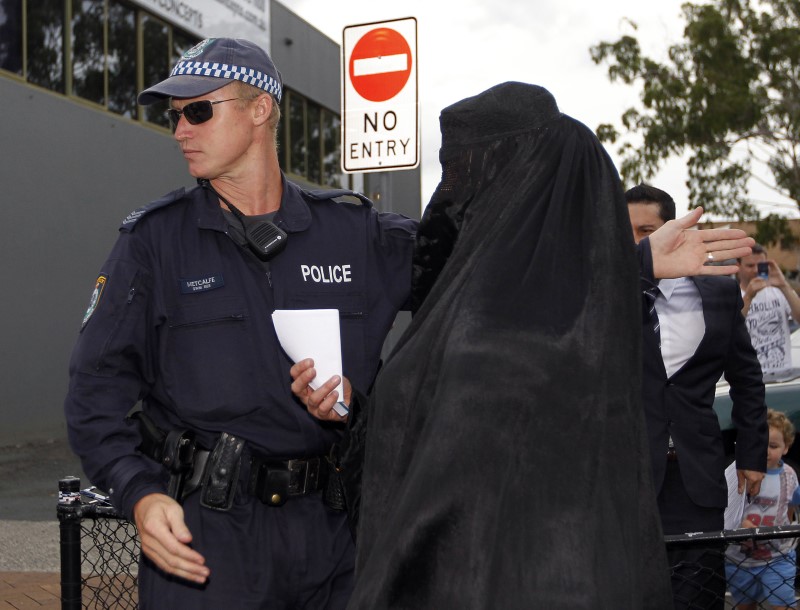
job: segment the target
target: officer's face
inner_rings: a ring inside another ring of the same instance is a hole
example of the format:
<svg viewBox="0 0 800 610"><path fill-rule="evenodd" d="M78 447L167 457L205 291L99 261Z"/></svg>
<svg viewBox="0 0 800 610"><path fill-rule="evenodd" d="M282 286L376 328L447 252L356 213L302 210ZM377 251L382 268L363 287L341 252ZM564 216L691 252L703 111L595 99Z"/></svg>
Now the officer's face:
<svg viewBox="0 0 800 610"><path fill-rule="evenodd" d="M634 240L637 244L645 237L649 235L663 225L664 223L659 214L659 208L658 204L652 203L630 203L628 207Z"/></svg>
<svg viewBox="0 0 800 610"><path fill-rule="evenodd" d="M200 101L212 102L212 117L198 124L193 124L182 114L175 125L174 137L179 143L187 163L190 174L195 177L213 179L221 175L235 171L236 167L246 158L248 147L252 144L253 124L248 119L251 106L247 101L238 99L238 90L230 84L200 97L180 99L174 97L171 101L171 108L181 111L190 104Z"/></svg>

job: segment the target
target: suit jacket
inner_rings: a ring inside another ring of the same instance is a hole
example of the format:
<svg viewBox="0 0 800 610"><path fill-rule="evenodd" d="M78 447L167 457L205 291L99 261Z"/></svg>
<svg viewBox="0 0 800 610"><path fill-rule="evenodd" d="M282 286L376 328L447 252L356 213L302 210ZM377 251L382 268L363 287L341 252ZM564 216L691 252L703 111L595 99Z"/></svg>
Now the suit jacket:
<svg viewBox="0 0 800 610"><path fill-rule="evenodd" d="M736 460L738 469L765 471L768 436L762 372L741 312L743 305L739 287L732 278L700 276L691 278L697 287L702 301L706 333L693 356L668 379L655 334L648 318L643 314L643 363L642 396L651 454L655 490L660 492L666 470L668 441L671 434L677 452L683 483L691 500L699 506L724 508L727 504L727 487L724 475L726 464L722 435L717 416L713 408L716 383L723 374L730 385L730 395L733 403L732 420L737 431ZM653 279L643 272L642 279L643 290Z"/></svg>

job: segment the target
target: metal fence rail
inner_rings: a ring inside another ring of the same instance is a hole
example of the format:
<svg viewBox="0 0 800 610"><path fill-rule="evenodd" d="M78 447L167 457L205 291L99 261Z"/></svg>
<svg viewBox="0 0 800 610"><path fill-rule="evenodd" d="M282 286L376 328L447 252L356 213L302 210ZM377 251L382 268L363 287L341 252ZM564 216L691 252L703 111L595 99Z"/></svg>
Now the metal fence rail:
<svg viewBox="0 0 800 610"><path fill-rule="evenodd" d="M800 537L800 525L790 525L692 533L664 537L668 553L672 550L670 572L674 591L678 590L676 598L686 609L732 608L738 603L765 610L778 606L796 607L797 568L795 558L795 548ZM680 561L673 560L676 554L680 557Z"/></svg>
<svg viewBox="0 0 800 610"><path fill-rule="evenodd" d="M113 508L104 494L90 490L80 490L80 479L69 477L59 481L59 500L57 511L60 527L61 581L62 610L78 610L85 608L96 610L136 609L138 604L137 580L140 549L136 528ZM686 609L733 608L732 597L745 592L733 590L723 571L709 569L708 565L729 565L728 570L735 576L738 570L753 569L733 563L726 551L734 545L741 545L754 550L768 545L775 552L775 541L789 541L779 547L785 558L794 557L794 547L800 537L800 524L790 526L704 532L664 537L667 551L691 551L679 562L670 565L670 573L673 583L686 583L692 585L682 590L682 601ZM770 580L791 589L793 598L788 606L793 606L797 568L793 566L791 574ZM756 608L767 610L773 607L765 600L755 599ZM767 563L763 569L771 569Z"/></svg>
<svg viewBox="0 0 800 610"><path fill-rule="evenodd" d="M59 480L59 500L57 508L60 534L61 589L62 610L79 610L84 607L93 610L135 610L138 605L137 575L140 546L135 525L128 521L113 508L103 494L80 489L80 480L72 477Z"/></svg>

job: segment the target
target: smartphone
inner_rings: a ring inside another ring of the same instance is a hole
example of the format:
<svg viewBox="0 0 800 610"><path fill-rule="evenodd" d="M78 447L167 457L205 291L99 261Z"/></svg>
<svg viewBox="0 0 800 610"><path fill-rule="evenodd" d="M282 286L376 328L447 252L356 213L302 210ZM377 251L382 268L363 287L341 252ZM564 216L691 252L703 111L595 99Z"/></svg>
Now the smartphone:
<svg viewBox="0 0 800 610"><path fill-rule="evenodd" d="M758 277L765 279L769 279L769 266L767 262L758 262L757 265L757 271Z"/></svg>

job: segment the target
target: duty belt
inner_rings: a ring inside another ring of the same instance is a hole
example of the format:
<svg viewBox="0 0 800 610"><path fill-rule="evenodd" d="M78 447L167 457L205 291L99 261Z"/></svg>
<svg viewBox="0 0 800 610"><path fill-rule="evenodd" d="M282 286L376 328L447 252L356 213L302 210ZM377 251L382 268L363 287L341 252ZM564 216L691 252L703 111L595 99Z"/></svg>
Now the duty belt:
<svg viewBox="0 0 800 610"><path fill-rule="evenodd" d="M328 478L327 462L325 458L316 457L304 459L276 460L267 459L254 455L250 459L250 473L247 488L248 493L265 503L276 506L282 505L288 497L304 495L324 489Z"/></svg>
<svg viewBox="0 0 800 610"><path fill-rule="evenodd" d="M179 501L200 487L201 493L201 505L216 510L226 511L231 507L238 487L243 461L249 466L245 489L248 494L271 506L282 506L290 497L301 496L323 490L326 505L336 510L344 510L344 497L336 468L327 456L285 459L268 458L245 450L245 441L228 433L221 433L213 449L209 451L196 446L193 435L185 431L175 430L167 434L158 429L145 415L138 415L143 441L139 447L142 453L163 464L170 472L169 494Z"/></svg>

